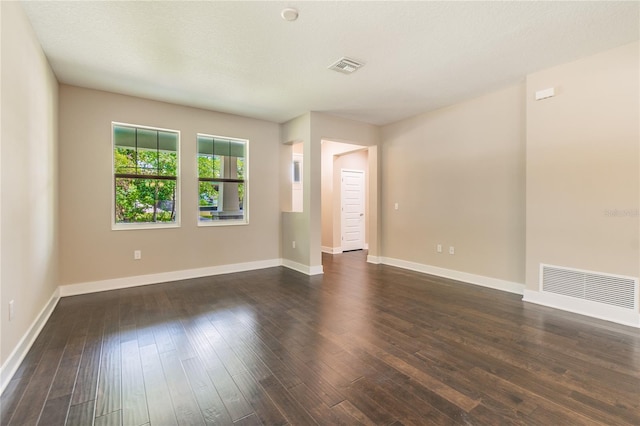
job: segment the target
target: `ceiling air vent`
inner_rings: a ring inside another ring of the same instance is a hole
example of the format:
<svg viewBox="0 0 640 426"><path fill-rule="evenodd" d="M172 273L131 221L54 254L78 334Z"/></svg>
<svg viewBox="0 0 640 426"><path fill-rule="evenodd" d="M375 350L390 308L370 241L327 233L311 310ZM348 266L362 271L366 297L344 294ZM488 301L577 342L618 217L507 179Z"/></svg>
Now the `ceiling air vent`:
<svg viewBox="0 0 640 426"><path fill-rule="evenodd" d="M343 73L348 74L352 73L362 66L363 64L349 58L343 57L329 67L329 69L337 71Z"/></svg>

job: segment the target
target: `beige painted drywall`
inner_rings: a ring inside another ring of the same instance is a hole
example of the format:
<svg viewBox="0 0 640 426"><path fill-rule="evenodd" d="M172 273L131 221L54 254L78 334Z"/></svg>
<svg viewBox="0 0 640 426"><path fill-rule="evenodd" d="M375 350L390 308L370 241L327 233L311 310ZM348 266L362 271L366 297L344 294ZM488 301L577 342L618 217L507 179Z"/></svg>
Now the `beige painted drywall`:
<svg viewBox="0 0 640 426"><path fill-rule="evenodd" d="M57 220L58 216L57 197L57 143L58 85L27 18L18 2L1 2L1 149L1 282L0 313L1 335L0 361L3 365L56 290L58 271L57 245L58 241ZM15 300L15 317L10 323L6 309L10 300Z"/></svg>
<svg viewBox="0 0 640 426"><path fill-rule="evenodd" d="M307 113L280 125L281 157L280 155L281 203L282 212L281 217L281 257L286 260L292 261L305 266L310 266L309 221L310 181L309 175L310 123L310 114ZM302 145L303 161L303 212L291 212L291 196L292 186L291 163L294 143L298 152ZM296 244L295 249L293 245L294 240Z"/></svg>
<svg viewBox="0 0 640 426"><path fill-rule="evenodd" d="M279 126L275 123L93 90L61 85L60 90L60 246L60 284L68 284L255 261L279 258L280 224L280 186L275 169L279 163ZM112 160L111 121L181 130L180 153L181 227L174 229L154 229L115 231L111 229ZM239 226L197 227L198 204L196 156L196 133L203 133L249 139L249 224ZM133 261L133 250L142 250L142 260Z"/></svg>
<svg viewBox="0 0 640 426"><path fill-rule="evenodd" d="M616 274L638 277L640 269L639 234L640 150L639 63L638 42L529 75L526 84L527 137L526 256L526 289L538 291L539 264L544 263ZM539 101L534 101L535 91L555 87L555 97Z"/></svg>
<svg viewBox="0 0 640 426"><path fill-rule="evenodd" d="M382 237L382 256L519 283L524 283L525 211L525 137L524 84L519 84L487 95L383 127L382 132ZM436 253L436 244L443 244L443 253ZM448 246L455 247L455 255L448 255ZM394 210L394 202L399 204L398 210Z"/></svg>

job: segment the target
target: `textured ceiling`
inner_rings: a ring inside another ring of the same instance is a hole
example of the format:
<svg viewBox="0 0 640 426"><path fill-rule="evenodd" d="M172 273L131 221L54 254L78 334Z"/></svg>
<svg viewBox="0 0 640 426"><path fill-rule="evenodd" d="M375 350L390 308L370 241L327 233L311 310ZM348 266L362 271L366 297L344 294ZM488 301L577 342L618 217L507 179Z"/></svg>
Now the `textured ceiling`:
<svg viewBox="0 0 640 426"><path fill-rule="evenodd" d="M320 111L375 124L385 124L463 100L522 80L526 74L640 39L639 2L297 2L160 2L55 2L22 2L59 82L275 121L284 122L307 111ZM365 62L365 66L350 76L326 69L343 55ZM280 16L281 9L292 6L301 14L296 22L286 22Z"/></svg>

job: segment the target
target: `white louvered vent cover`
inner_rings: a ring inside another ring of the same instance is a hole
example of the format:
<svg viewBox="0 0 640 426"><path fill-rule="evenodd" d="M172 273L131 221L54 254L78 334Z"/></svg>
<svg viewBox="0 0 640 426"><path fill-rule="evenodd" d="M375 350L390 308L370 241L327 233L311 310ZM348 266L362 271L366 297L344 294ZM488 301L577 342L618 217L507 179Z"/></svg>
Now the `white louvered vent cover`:
<svg viewBox="0 0 640 426"><path fill-rule="evenodd" d="M623 277L601 273L565 268L541 264L542 291L605 304L622 308L635 310L635 304L637 299L638 283L637 279Z"/></svg>
<svg viewBox="0 0 640 426"><path fill-rule="evenodd" d="M363 65L363 64L353 59L342 57L336 62L327 68L346 74L351 74Z"/></svg>

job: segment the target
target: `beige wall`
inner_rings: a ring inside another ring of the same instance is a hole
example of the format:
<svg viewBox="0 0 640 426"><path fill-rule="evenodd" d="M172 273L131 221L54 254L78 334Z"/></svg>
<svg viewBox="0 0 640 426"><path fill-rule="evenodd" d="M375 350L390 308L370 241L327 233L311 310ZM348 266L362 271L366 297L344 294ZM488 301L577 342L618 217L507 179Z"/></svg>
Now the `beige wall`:
<svg viewBox="0 0 640 426"><path fill-rule="evenodd" d="M279 258L280 225L279 208L279 183L274 170L279 162L279 126L275 123L103 92L62 85L60 89L60 231L61 239L60 262L60 285L148 274ZM181 130L180 153L181 227L174 229L156 229L111 231L112 160L111 121ZM195 137L198 132L240 138L249 140L249 226L197 227L198 206ZM142 260L134 261L132 252L137 249L142 250Z"/></svg>
<svg viewBox="0 0 640 426"><path fill-rule="evenodd" d="M638 243L640 219L638 215L640 184L639 146L640 142L639 75L639 44L635 43L529 75L526 86L527 130L526 265L526 285L528 290L538 290L539 263L543 263L638 277L640 258ZM555 87L556 97L539 101L534 100L535 91Z"/></svg>
<svg viewBox="0 0 640 426"><path fill-rule="evenodd" d="M525 137L524 84L514 86L471 100L383 127L382 132L382 232L383 256L519 283L524 283L525 211ZM455 246L455 255L448 255L448 246ZM436 253L437 243L443 244L443 253ZM396 202L400 205L398 210L393 209Z"/></svg>
<svg viewBox="0 0 640 426"><path fill-rule="evenodd" d="M1 147L1 287L0 319L1 337L0 359L3 364L57 289L57 217L57 135L58 85L20 4L16 2L1 2ZM10 300L15 300L15 318L9 323L6 309Z"/></svg>
<svg viewBox="0 0 640 426"><path fill-rule="evenodd" d="M281 134L280 159L281 203L282 214L281 251L281 258L306 266L310 266L309 219L310 188L309 160L310 138L310 114L307 113L279 126ZM298 144L296 150L302 145L303 161L303 212L291 212L291 196L292 186L291 165L293 144ZM295 249L293 245L294 240L296 244Z"/></svg>

